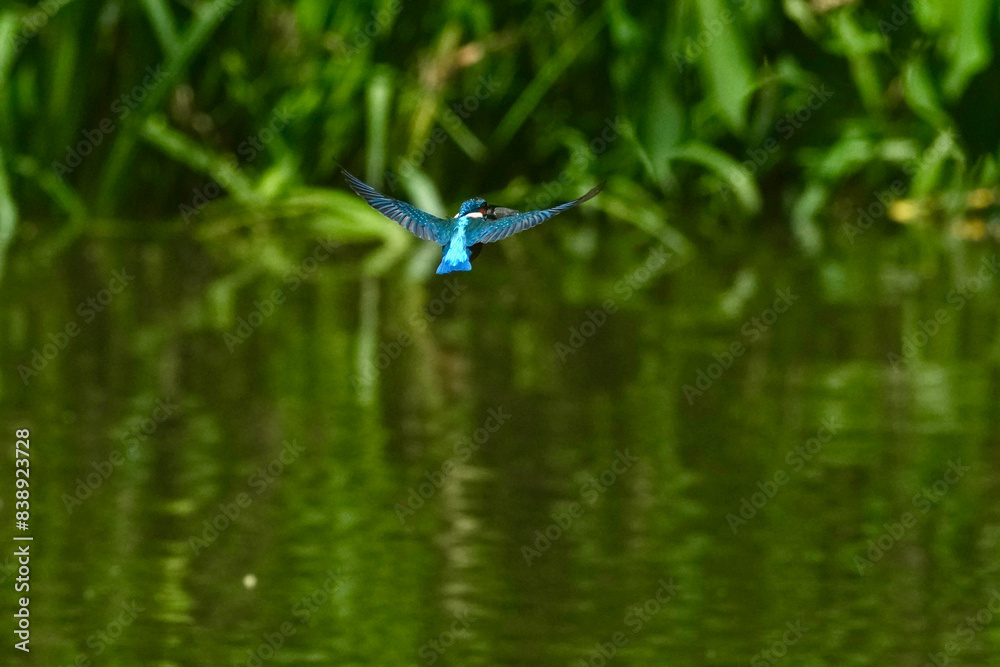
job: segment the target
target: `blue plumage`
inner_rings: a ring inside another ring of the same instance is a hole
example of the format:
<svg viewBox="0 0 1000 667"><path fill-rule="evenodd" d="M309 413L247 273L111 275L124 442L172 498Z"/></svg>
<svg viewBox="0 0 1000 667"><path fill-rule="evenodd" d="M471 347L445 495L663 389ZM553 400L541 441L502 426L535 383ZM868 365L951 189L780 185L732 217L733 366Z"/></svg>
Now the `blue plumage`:
<svg viewBox="0 0 1000 667"><path fill-rule="evenodd" d="M481 198L473 198L463 202L460 208L458 216L463 216L478 211L486 206L486 201Z"/></svg>
<svg viewBox="0 0 1000 667"><path fill-rule="evenodd" d="M447 221L420 210L406 203L385 196L344 170L342 170L349 186L371 206L386 217L396 222L419 238L435 242L444 245L450 237Z"/></svg>
<svg viewBox="0 0 1000 667"><path fill-rule="evenodd" d="M516 210L490 205L482 198L474 198L464 201L454 219L447 220L431 215L406 203L383 195L346 171L342 170L349 186L371 206L388 218L396 222L419 238L435 242L444 247L442 260L437 269L438 274L471 270L471 260L477 255L481 244L499 241L516 233L535 226L568 209L590 199L600 192L603 185L594 188L578 199L551 208L521 213Z"/></svg>

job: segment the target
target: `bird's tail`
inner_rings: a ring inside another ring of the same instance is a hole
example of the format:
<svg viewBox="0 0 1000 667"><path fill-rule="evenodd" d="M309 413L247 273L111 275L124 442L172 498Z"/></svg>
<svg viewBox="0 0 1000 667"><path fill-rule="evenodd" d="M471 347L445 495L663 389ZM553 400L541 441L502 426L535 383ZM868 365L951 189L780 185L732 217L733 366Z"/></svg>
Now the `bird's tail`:
<svg viewBox="0 0 1000 667"><path fill-rule="evenodd" d="M471 271L471 264L467 248L461 242L457 243L453 242L444 249L442 260L436 271L437 274L444 274L456 271Z"/></svg>
<svg viewBox="0 0 1000 667"><path fill-rule="evenodd" d="M436 271L437 274L444 274L456 271L471 271L472 266L468 259L456 262L450 261L447 256L443 258Z"/></svg>

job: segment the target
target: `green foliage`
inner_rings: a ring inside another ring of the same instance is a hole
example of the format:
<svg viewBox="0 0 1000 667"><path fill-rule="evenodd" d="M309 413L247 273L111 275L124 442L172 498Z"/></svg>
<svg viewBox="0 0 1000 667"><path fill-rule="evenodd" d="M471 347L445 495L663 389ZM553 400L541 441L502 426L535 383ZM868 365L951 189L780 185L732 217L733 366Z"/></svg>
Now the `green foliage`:
<svg viewBox="0 0 1000 667"><path fill-rule="evenodd" d="M697 236L700 219L733 223L730 233L750 233L743 219L783 214L804 251L817 252L829 242L834 221L823 218L829 203L844 198L866 201L906 165L907 197L929 198L994 183L999 137L981 121L984 109L997 108L988 81L997 76L992 40L998 29L996 0L876 3L740 0L631 4L619 0L506 3L502 8L479 0L449 2L429 8L397 0L378 2L171 0L54 0L36 7L8 6L0 17L0 259L15 236L18 210L65 244L99 217L115 216L148 221L182 218L194 207L199 227L234 214L219 203L227 197L245 210L294 211L329 189L341 190L337 164L345 164L378 186L443 212L473 193L513 203L534 197L567 198L610 176L619 193L637 191L664 213L658 226L643 225L644 235ZM618 224L633 223L630 210L596 204ZM197 195L209 183L221 184L219 202ZM928 152L945 135L955 139L947 151ZM557 229L566 241L577 231ZM359 209L358 220L377 214ZM276 116L290 119L275 130Z"/></svg>

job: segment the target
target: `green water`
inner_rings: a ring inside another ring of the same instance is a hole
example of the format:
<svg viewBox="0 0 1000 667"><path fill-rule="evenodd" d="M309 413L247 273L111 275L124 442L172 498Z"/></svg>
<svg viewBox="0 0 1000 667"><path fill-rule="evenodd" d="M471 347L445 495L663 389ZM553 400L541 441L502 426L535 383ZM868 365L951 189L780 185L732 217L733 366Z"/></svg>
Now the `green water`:
<svg viewBox="0 0 1000 667"><path fill-rule="evenodd" d="M358 279L357 252L298 239L294 271L234 270L227 249L208 251L190 242L116 238L81 240L50 266L15 251L0 291L3 513L0 598L3 664L70 665L914 665L997 665L1000 641L1000 538L1000 326L994 246L968 244L935 255L904 240L871 237L821 259L800 260L779 241L765 239L742 253L705 246L695 257L658 256L656 243L580 254L517 241L484 252L472 274L426 278L437 258L420 259L381 278ZM13 483L15 428L31 429L31 661L14 650Z"/></svg>

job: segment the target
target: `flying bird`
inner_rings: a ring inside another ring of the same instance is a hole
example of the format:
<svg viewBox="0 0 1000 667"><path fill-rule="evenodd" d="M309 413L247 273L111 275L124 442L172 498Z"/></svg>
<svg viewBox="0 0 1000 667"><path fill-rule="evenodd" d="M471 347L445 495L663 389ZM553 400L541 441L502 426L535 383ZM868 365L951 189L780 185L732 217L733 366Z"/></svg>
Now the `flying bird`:
<svg viewBox="0 0 1000 667"><path fill-rule="evenodd" d="M436 271L437 274L471 270L471 260L477 256L483 244L499 241L516 233L540 224L554 216L594 197L602 190L603 184L594 188L579 198L550 208L526 212L488 204L483 198L472 198L463 202L457 214L450 220L439 218L406 203L386 196L342 169L343 174L351 189L376 210L419 238L434 242L444 247L442 260Z"/></svg>

